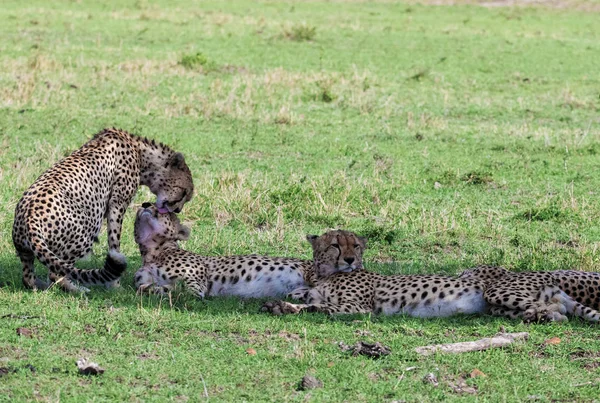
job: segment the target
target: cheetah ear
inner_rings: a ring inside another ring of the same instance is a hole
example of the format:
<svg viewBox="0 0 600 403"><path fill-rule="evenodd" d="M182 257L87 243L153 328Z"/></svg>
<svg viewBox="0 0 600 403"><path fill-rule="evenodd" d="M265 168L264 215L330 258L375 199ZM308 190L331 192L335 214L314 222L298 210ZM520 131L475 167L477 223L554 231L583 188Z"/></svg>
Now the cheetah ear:
<svg viewBox="0 0 600 403"><path fill-rule="evenodd" d="M180 240L186 240L189 238L191 230L190 229L190 228L184 225L180 225L180 227L177 235L177 239Z"/></svg>
<svg viewBox="0 0 600 403"><path fill-rule="evenodd" d="M169 166L181 169L183 169L186 164L185 161L184 157L182 153L177 152L170 157L169 162Z"/></svg>
<svg viewBox="0 0 600 403"><path fill-rule="evenodd" d="M306 238L313 247L315 246L316 240L320 237L317 235L307 235Z"/></svg>
<svg viewBox="0 0 600 403"><path fill-rule="evenodd" d="M367 238L365 237L356 236L359 241L363 249L365 249L367 246Z"/></svg>

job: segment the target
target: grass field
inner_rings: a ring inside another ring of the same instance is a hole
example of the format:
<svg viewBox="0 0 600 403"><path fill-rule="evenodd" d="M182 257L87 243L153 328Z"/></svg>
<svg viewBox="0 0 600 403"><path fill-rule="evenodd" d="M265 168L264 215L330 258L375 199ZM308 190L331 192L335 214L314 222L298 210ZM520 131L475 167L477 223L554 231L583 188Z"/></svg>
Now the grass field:
<svg viewBox="0 0 600 403"><path fill-rule="evenodd" d="M600 395L600 344L597 327L575 320L565 324L535 325L488 317L462 317L435 320L358 316L331 318L316 313L276 318L258 312L261 302L214 298L200 301L181 294L170 301L134 295L131 275L141 264L132 234L134 210L153 196L142 188L126 215L122 248L131 263L120 290L95 290L86 296L24 291L11 240L12 213L22 193L47 167L74 150L105 126L114 126L164 142L184 153L195 178L196 194L181 215L193 228L184 248L206 254L264 253L309 258L305 234L343 227L369 237L366 268L386 273L453 273L480 263L501 264L513 270L597 269L600 259L598 186L600 182L600 7L595 3L556 1L547 6L513 7L506 3L444 5L366 1L298 2L252 1L5 1L0 10L0 281L0 401L371 401L592 401ZM501 350L452 356L418 357L413 347L436 343L470 340L495 334L503 325L507 331L530 331L530 340ZM360 341L379 341L391 347L392 355L378 360L347 355L336 344ZM78 376L74 361L86 356L107 370L99 377ZM298 382L307 373L323 380L324 388L298 392ZM107 244L104 236L90 261L80 267L100 266ZM440 385L422 382L428 373L434 373ZM17 327L31 330L31 337L17 334ZM487 375L470 378L475 368ZM560 344L543 343L556 336Z"/></svg>

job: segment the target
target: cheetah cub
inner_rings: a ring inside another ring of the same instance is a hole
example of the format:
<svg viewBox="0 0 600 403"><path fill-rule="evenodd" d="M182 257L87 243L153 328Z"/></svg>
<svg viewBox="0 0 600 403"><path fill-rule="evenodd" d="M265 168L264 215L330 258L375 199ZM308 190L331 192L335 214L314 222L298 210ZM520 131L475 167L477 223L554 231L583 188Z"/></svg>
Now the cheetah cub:
<svg viewBox="0 0 600 403"><path fill-rule="evenodd" d="M135 239L139 246L143 261L143 267L136 272L134 279L137 291L148 291L161 294L170 292L176 281L183 280L187 288L198 297L225 295L253 298L282 296L297 288L315 283L318 277L335 272L348 272L361 269L362 255L362 247L353 247L337 255L338 259L320 270L315 270L312 261L292 258L272 257L256 255L236 256L203 256L181 249L177 242L189 238L190 229L180 223L176 215L172 213L159 213L158 209L149 203L144 203L137 213L135 224Z"/></svg>
<svg viewBox="0 0 600 403"><path fill-rule="evenodd" d="M318 280L314 288L302 287L293 291L289 296L301 300L304 304L295 304L283 301L271 301L263 305L262 310L276 314L294 314L304 311L315 311L329 314L352 313L361 313L406 314L418 317L444 317L456 314L472 314L487 312L487 304L484 298L484 283L480 279L460 278L437 275L383 275L366 271L353 271L348 273L333 273L323 279ZM326 263L328 259L333 259L339 252L341 242L335 233L328 232L320 236L309 236L313 251L315 266Z"/></svg>
<svg viewBox="0 0 600 403"><path fill-rule="evenodd" d="M600 306L600 273L571 271L535 272L511 272L501 267L482 266L465 271L458 277L462 279L482 280L485 284L484 298L490 305L490 311L492 315L514 318L522 318L525 322L538 321L567 321L566 313L589 321L596 322L600 321L600 314L598 310Z"/></svg>

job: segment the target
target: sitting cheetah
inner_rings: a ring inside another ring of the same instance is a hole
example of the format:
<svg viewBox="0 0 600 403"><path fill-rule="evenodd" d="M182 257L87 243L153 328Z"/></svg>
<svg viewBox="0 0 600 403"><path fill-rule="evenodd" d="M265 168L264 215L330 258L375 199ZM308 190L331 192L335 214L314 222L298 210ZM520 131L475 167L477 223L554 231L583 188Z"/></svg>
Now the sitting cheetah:
<svg viewBox="0 0 600 403"><path fill-rule="evenodd" d="M181 249L178 245L178 241L188 239L190 229L182 225L175 214L161 214L156 207L147 202L137 212L135 226L135 239L139 246L143 261L143 267L135 273L135 287L140 291L146 290L160 294L169 292L176 281L183 280L190 291L198 297L225 295L253 298L282 296L299 287L314 283L318 277L335 272L345 272L361 269L363 244L356 238L344 237L345 232L340 232L340 238L346 239L347 248L342 247L336 251L336 259L320 269L314 269L312 261L289 258L260 256L256 255L211 257L203 256Z"/></svg>
<svg viewBox="0 0 600 403"><path fill-rule="evenodd" d="M437 275L392 275L388 276L365 271L353 271L348 273L333 273L326 278L319 280L313 288L302 287L293 291L289 296L301 300L304 304L294 304L283 301L271 301L263 305L262 310L277 314L294 314L303 311L316 311L330 314L349 313L381 313L389 315L403 313L418 317L443 317L461 313L466 314L483 313L487 311L487 304L483 297L484 283L478 279L460 278ZM339 238L335 233L328 232L320 236L309 237L313 250L314 257L323 260L334 258L338 252L340 243Z"/></svg>
<svg viewBox="0 0 600 403"><path fill-rule="evenodd" d="M46 289L48 284L34 277L34 258L38 258L49 270L49 278L52 283L58 282L63 289L69 291L89 291L73 283L114 285L126 268L125 257L119 253L122 221L126 209L140 184L146 185L157 197L157 206L163 211L179 212L193 194L193 184L191 174L182 154L174 152L166 146L116 129L105 129L80 148L56 164L39 177L24 194L16 207L13 229L13 242L23 267L23 283L27 288ZM97 240L104 217L107 221L109 252L104 269L83 271L74 267L75 262L91 252L93 242Z"/></svg>
<svg viewBox="0 0 600 403"><path fill-rule="evenodd" d="M476 268L464 271L458 278L480 280L486 282L484 297L490 306L490 310L493 315L515 318L521 318L526 321L563 321L567 320L566 314L582 317L586 320L596 322L600 320L600 287L600 273L571 271L535 272L511 272L501 267L481 266Z"/></svg>

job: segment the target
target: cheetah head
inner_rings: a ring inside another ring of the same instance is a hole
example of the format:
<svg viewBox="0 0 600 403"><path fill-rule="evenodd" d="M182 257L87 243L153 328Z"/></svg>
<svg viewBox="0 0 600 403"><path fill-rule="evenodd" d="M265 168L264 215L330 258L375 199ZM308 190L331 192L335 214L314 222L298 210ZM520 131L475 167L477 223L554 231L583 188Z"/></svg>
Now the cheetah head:
<svg viewBox="0 0 600 403"><path fill-rule="evenodd" d="M351 232L342 230L334 230L326 233L320 236L314 235L308 235L307 240L311 243L313 250L313 257L317 278L325 278L337 272L350 272L354 270L359 270L363 268L362 259L362 255L366 245L366 239L358 236Z"/></svg>
<svg viewBox="0 0 600 403"><path fill-rule="evenodd" d="M194 189L191 172L185 161L183 154L179 153L174 153L165 163L163 169L156 173L150 187L151 191L157 195L156 207L160 213L179 213L183 209L183 205L192 198Z"/></svg>
<svg viewBox="0 0 600 403"><path fill-rule="evenodd" d="M494 266L482 265L473 268L464 270L461 274L458 275L458 278L471 278L469 279L488 281L498 279L505 276L510 274L505 268Z"/></svg>
<svg viewBox="0 0 600 403"><path fill-rule="evenodd" d="M137 212L134 226L135 240L138 244L149 246L155 244L159 244L165 241L171 241L185 240L189 238L190 230L189 228L181 224L175 213L160 213L158 208L150 203L143 203L141 208Z"/></svg>

